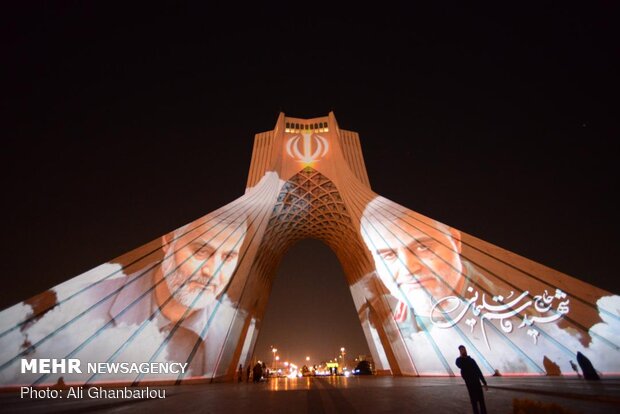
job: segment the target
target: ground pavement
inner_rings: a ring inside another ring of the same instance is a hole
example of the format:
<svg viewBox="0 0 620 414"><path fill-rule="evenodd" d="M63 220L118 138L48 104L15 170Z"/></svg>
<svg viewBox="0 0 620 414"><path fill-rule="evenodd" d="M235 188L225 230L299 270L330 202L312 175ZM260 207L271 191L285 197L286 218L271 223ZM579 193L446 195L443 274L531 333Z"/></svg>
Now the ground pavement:
<svg viewBox="0 0 620 414"><path fill-rule="evenodd" d="M465 385L460 377L452 378L374 377L324 377L291 379L281 378L258 383L219 383L149 388L152 394L165 391L165 398L142 399L136 398L88 398L85 391L84 398L67 398L66 389L61 399L21 397L19 393L0 392L0 412L16 414L23 413L57 413L61 412L132 413L189 412L233 414L293 413L397 413L410 412L439 414L444 413L472 413ZM620 412L620 378L608 378L595 382L569 377L489 377L489 391L484 394L489 413L512 413L513 398L557 404L573 412L588 414Z"/></svg>

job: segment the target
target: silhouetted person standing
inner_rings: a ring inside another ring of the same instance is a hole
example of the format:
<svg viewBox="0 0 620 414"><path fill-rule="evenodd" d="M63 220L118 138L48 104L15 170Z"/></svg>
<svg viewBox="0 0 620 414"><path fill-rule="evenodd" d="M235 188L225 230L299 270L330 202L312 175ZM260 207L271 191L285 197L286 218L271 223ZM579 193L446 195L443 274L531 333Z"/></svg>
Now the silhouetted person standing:
<svg viewBox="0 0 620 414"><path fill-rule="evenodd" d="M584 379L589 380L601 380L597 372L594 368L590 360L584 355L580 352L577 352L577 361L582 370Z"/></svg>
<svg viewBox="0 0 620 414"><path fill-rule="evenodd" d="M474 414L486 414L486 410L481 382L485 385L485 390L488 390L486 381L482 373L475 360L468 356L465 346L461 345L458 348L460 352L460 357L456 359L456 364L461 370L461 375L463 378L467 387Z"/></svg>
<svg viewBox="0 0 620 414"><path fill-rule="evenodd" d="M260 382L263 373L263 369L260 363L256 363L254 367L253 368L253 382L257 383Z"/></svg>

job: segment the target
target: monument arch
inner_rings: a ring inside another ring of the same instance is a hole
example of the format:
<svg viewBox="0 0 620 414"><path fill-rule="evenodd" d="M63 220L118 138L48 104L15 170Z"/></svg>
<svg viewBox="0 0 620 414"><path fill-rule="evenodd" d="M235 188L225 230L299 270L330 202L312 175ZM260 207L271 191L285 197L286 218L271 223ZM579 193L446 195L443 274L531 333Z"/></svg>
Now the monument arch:
<svg viewBox="0 0 620 414"><path fill-rule="evenodd" d="M456 346L464 343L486 374L499 373L545 375L550 360L564 376L574 374L570 364L578 351L588 356L602 373L620 373L620 297L510 252L379 196L371 187L357 133L340 128L333 113L312 119L291 118L281 113L273 130L256 134L245 193L228 204L176 230L0 313L0 385L5 386L55 384L62 375L66 384L124 383L141 384L223 380L234 378L236 367L250 363L277 266L287 249L299 239L314 238L323 241L339 258L377 370L396 375L455 375L454 358ZM87 362L138 364L176 363L187 364L183 372L104 372L60 373L21 372L21 360L34 358L77 359Z"/></svg>

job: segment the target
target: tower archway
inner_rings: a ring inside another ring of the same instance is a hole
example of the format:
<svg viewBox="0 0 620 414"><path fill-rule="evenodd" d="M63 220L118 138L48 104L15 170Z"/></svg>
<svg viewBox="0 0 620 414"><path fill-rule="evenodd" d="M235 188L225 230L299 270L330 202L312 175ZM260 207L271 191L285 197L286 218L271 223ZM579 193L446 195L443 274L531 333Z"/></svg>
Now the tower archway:
<svg viewBox="0 0 620 414"><path fill-rule="evenodd" d="M233 378L237 365L247 366L252 357L275 273L282 256L293 243L304 238L317 238L332 249L341 263L376 369L396 375L454 375L456 346L462 343L475 355L485 373L545 374L549 360L563 372L573 373L570 362L578 351L587 355L601 372L620 372L620 297L493 245L383 198L371 189L357 133L339 128L333 112L323 118L301 119L280 114L274 129L256 135L245 195L164 236L0 313L0 381L3 385L55 383L61 375L67 382L84 383L126 382L132 384L222 380ZM21 360L34 358L74 359L114 366L156 366L158 370L104 371L63 373L22 371Z"/></svg>
<svg viewBox="0 0 620 414"><path fill-rule="evenodd" d="M342 367L341 347L345 348L345 365L349 371L356 366L355 358L369 359L370 354L354 303L340 263L334 252L324 243L315 239L307 238L294 243L283 257L277 268L261 323L260 331L254 351L254 361L264 361L271 372L274 367L282 369L282 373L287 373L285 362L297 364L292 368L300 373L303 366L311 367L318 366L334 359L338 360L340 371ZM275 355L281 358L276 365Z"/></svg>

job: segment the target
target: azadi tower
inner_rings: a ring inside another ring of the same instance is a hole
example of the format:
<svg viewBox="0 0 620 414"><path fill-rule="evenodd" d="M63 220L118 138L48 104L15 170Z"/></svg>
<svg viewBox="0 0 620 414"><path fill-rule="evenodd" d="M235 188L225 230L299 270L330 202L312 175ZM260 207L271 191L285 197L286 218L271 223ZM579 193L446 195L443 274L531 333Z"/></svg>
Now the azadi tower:
<svg viewBox="0 0 620 414"><path fill-rule="evenodd" d="M570 364L581 351L602 374L620 373L620 301L619 297L479 239L383 198L371 189L357 133L340 129L333 114L305 120L280 114L274 129L256 135L245 195L176 230L0 313L0 387L55 384L61 376L66 384L104 383L153 384L231 379L240 363L245 368L251 361L277 266L289 247L303 238L318 238L333 250L341 262L377 371L390 375L458 375L454 363L460 343L466 346L486 375L576 375ZM23 364L39 358L74 359L81 361L81 373L25 369ZM105 363L96 369L87 370L87 363Z"/></svg>

